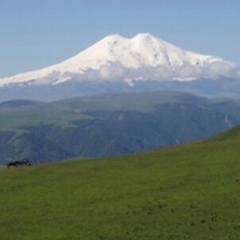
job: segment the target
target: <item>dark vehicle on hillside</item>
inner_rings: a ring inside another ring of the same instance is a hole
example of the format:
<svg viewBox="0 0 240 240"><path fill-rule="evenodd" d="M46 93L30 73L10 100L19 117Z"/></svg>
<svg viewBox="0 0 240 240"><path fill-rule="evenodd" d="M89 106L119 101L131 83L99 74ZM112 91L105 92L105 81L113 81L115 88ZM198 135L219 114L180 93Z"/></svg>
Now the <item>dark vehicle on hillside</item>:
<svg viewBox="0 0 240 240"><path fill-rule="evenodd" d="M26 158L23 158L25 159L14 161L12 161L7 164L7 168L15 167L19 167L30 166L32 165L30 161Z"/></svg>

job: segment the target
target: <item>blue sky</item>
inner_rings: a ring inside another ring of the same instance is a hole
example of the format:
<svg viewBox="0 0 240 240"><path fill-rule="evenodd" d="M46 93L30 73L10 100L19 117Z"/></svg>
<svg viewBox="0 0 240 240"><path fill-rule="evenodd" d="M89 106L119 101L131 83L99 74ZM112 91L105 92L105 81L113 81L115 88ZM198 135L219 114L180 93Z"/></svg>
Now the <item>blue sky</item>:
<svg viewBox="0 0 240 240"><path fill-rule="evenodd" d="M204 54L212 54L234 62L240 63L240 0L234 0L38 0L0 0L0 77L8 76L45 67L52 64L60 62L78 53L107 35L115 33L128 37L132 37L138 33L147 32L183 48Z"/></svg>

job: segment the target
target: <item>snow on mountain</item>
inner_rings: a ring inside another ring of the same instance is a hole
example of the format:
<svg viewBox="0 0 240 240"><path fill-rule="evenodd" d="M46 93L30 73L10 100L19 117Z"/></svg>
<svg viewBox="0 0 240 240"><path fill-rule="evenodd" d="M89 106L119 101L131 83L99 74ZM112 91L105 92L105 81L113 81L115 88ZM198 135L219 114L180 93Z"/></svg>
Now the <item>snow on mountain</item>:
<svg viewBox="0 0 240 240"><path fill-rule="evenodd" d="M111 35L106 37L77 55L63 62L43 69L6 78L0 79L0 87L14 86L43 85L56 85L73 80L78 82L90 80L107 81L123 81L131 86L137 81L153 80L158 81L167 81L171 80L186 81L202 78L230 78L228 77L240 78L240 73L239 66L215 56L198 54L193 52L184 50L149 34L139 34L130 39L117 35Z"/></svg>

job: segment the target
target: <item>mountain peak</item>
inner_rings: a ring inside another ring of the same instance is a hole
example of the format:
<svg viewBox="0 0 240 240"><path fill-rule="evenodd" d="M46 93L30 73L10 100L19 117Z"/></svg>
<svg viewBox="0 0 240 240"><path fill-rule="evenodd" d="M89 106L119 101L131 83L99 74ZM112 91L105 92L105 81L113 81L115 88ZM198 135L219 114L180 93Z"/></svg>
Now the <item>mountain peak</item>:
<svg viewBox="0 0 240 240"><path fill-rule="evenodd" d="M149 40L151 40L157 38L149 33L140 33L136 35L132 38L134 39Z"/></svg>
<svg viewBox="0 0 240 240"><path fill-rule="evenodd" d="M109 35L105 37L99 41L95 44L93 46L97 44L112 44L116 43L115 44L120 42L125 41L128 39L126 38L125 37L118 34L112 34L110 35Z"/></svg>

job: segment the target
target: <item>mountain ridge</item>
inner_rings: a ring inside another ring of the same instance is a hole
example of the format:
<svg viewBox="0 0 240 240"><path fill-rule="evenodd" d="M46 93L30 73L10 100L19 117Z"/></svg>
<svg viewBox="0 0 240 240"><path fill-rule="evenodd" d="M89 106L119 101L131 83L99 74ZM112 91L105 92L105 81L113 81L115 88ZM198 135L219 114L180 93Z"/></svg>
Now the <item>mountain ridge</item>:
<svg viewBox="0 0 240 240"><path fill-rule="evenodd" d="M22 101L3 102L0 108L0 163L23 158L27 156L34 164L55 161L72 157L93 158L126 155L166 148L178 145L202 140L220 133L240 124L240 101L234 101L226 99L210 99L188 94L163 91L165 92L138 93L103 95L83 97L48 103L27 104Z"/></svg>

